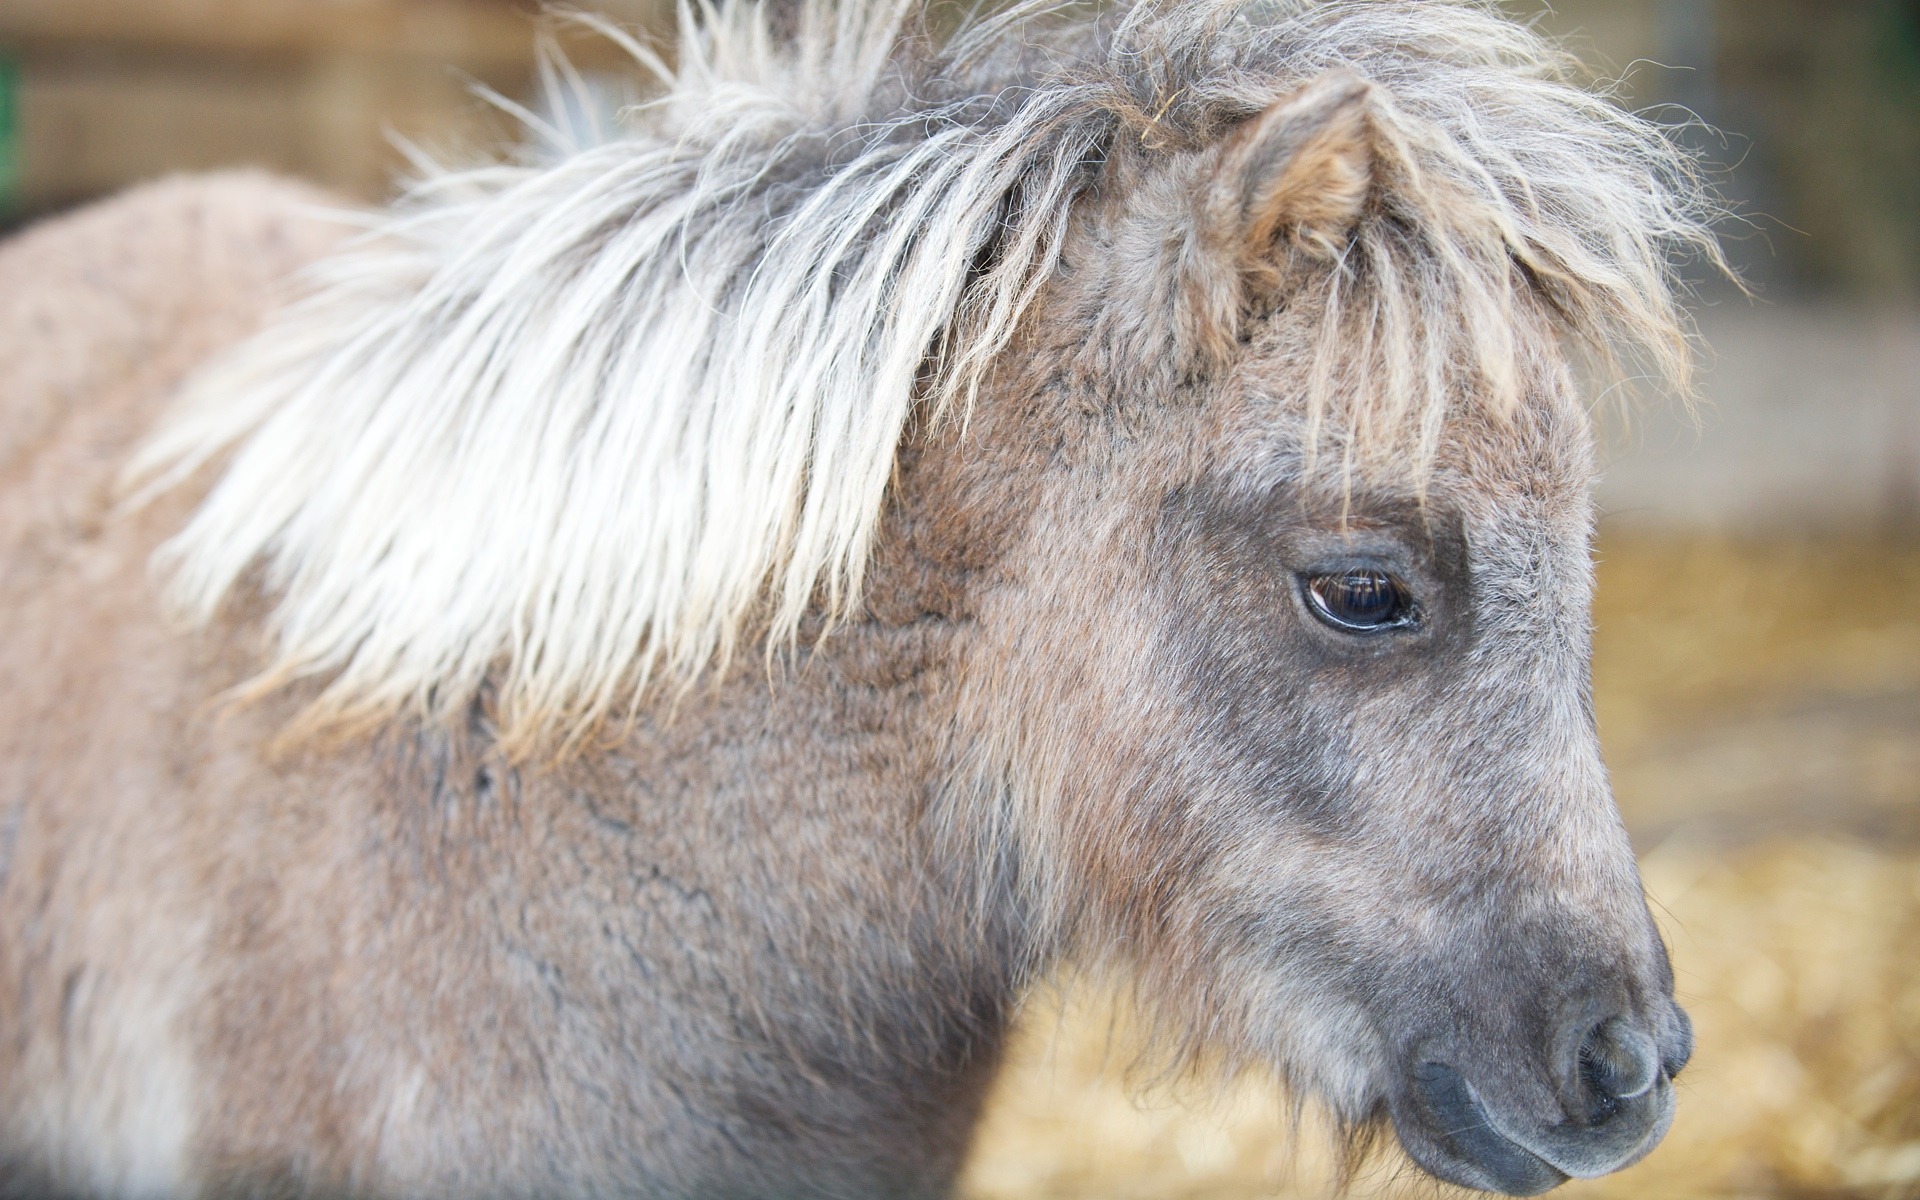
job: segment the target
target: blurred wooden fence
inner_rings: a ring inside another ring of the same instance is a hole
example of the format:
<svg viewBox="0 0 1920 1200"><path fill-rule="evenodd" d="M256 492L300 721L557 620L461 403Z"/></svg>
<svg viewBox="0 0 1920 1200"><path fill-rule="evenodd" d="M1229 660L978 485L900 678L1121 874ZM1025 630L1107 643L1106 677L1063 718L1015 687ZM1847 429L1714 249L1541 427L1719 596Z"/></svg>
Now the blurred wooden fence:
<svg viewBox="0 0 1920 1200"><path fill-rule="evenodd" d="M498 139L502 122L472 95L476 83L524 99L531 77L538 8L528 0L0 0L0 62L11 64L13 88L0 72L0 96L13 96L19 113L14 138L0 141L13 149L12 206L21 213L44 211L168 172L250 164L306 176L352 195L381 194L398 162L388 132L451 148ZM616 0L594 6L631 22L658 24L665 5L655 0Z"/></svg>

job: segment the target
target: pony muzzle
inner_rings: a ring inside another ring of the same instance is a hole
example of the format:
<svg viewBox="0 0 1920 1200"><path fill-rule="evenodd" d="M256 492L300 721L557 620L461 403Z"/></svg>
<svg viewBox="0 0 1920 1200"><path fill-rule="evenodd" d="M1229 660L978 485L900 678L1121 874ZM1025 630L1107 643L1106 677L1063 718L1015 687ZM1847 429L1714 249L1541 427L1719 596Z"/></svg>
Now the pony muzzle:
<svg viewBox="0 0 1920 1200"><path fill-rule="evenodd" d="M1480 1190L1525 1197L1545 1192L1568 1180L1606 1175L1639 1161L1663 1139L1676 1110L1672 1078L1687 1059L1686 1047L1664 1055L1653 1034L1631 1018L1616 1016L1584 1027L1568 1040L1578 1047L1560 1063L1554 1092L1562 1098L1557 1111L1528 1113L1490 1100L1459 1066L1434 1058L1415 1063L1392 1116L1401 1143L1419 1165L1442 1180Z"/></svg>

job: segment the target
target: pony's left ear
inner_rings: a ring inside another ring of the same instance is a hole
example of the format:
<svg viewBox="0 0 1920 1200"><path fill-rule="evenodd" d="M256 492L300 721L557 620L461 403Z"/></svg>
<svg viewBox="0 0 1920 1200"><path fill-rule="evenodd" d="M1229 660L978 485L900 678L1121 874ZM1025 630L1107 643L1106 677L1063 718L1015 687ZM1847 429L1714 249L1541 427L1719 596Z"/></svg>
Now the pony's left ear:
<svg viewBox="0 0 1920 1200"><path fill-rule="evenodd" d="M1302 258L1323 262L1337 256L1347 244L1374 190L1378 155L1374 87L1352 72L1334 69L1254 117L1227 139L1203 184L1198 215L1199 253L1188 258L1184 340L1214 361L1232 354L1249 310L1271 303L1283 292L1289 274Z"/></svg>

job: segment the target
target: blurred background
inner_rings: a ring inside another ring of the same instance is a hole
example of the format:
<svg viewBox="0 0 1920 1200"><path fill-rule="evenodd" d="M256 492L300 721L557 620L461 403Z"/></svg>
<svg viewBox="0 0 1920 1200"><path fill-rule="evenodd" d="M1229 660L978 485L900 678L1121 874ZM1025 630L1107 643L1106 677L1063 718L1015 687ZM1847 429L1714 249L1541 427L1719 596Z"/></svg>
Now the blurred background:
<svg viewBox="0 0 1920 1200"><path fill-rule="evenodd" d="M1644 1165L1568 1192L1622 1197L1767 1196L1804 1200L1920 1197L1920 0L1565 0L1507 5L1562 38L1634 107L1693 126L1684 136L1724 173L1724 189L1745 217L1725 227L1731 256L1757 294L1702 281L1704 402L1694 415L1659 404L1601 407L1606 423L1595 677L1598 718L1618 791L1700 1040L1673 1135ZM523 100L531 93L535 12L517 0L0 0L0 228L13 227L163 173L249 164L308 177L356 198L378 200L401 164L391 134L458 156L512 137L512 125L473 97L477 85ZM1324 1139L1262 1080L1168 1089L1128 1079L1127 1020L1096 987L1062 985L1066 998L1038 997L967 1178L973 1200L1081 1197L1240 1197L1326 1194L1333 1182ZM591 6L665 36L672 22L661 0L596 0ZM1385 1157L1353 1186L1359 1194L1433 1193ZM591 71L614 71L617 56L585 40L568 48Z"/></svg>

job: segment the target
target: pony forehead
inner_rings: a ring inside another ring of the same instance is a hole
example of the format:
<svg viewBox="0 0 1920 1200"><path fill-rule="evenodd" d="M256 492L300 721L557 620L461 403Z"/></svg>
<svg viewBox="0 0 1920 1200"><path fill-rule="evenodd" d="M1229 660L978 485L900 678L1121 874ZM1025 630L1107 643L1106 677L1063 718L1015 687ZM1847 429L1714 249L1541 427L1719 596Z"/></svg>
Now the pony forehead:
<svg viewBox="0 0 1920 1200"><path fill-rule="evenodd" d="M1342 450L1392 462L1416 478L1433 466L1449 422L1498 423L1524 409L1576 400L1563 378L1569 350L1604 383L1626 377L1691 395L1691 325L1676 299L1675 267L1694 258L1725 269L1708 223L1718 210L1689 156L1660 128L1573 84L1578 65L1536 33L1481 3L1348 4L1263 0L1250 4L1145 5L1120 10L1109 27L1087 26L1085 58L1056 55L1054 70L1102 95L1086 120L1110 114L1120 150L1143 176L1163 168L1195 170L1194 157L1245 121L1328 71L1358 74L1373 84L1368 114L1375 150L1372 198L1338 260L1295 275L1285 307L1319 314L1305 352L1286 355L1286 369L1298 372L1315 431L1344 433ZM1555 426L1585 423L1548 413ZM1191 220L1183 193L1173 203Z"/></svg>
<svg viewBox="0 0 1920 1200"><path fill-rule="evenodd" d="M220 480L167 552L179 601L203 619L256 579L272 594L270 679L327 678L314 718L324 726L411 712L452 719L490 690L510 742L573 740L662 687L683 687L754 639L788 645L808 615L855 612L901 436L915 410L963 411L1046 293L1075 213L1120 138L1172 154L1201 148L1320 72L1340 67L1380 89L1381 202L1325 276L1309 395L1366 397L1368 424L1430 460L1459 395L1510 408L1523 396L1530 340L1520 335L1516 295L1538 295L1562 329L1600 346L1637 348L1656 372L1684 386L1688 350L1668 271L1677 250L1711 254L1702 189L1664 132L1568 82L1557 50L1478 0L1267 1L1153 0L1078 18L1030 0L935 45L912 29L909 0L800 0L790 36L770 28L772 5L727 0L684 9L675 66L633 46L663 90L622 129L552 128L543 157L426 174L365 241L318 267L313 296L199 376L134 471L174 482L218 457Z"/></svg>

